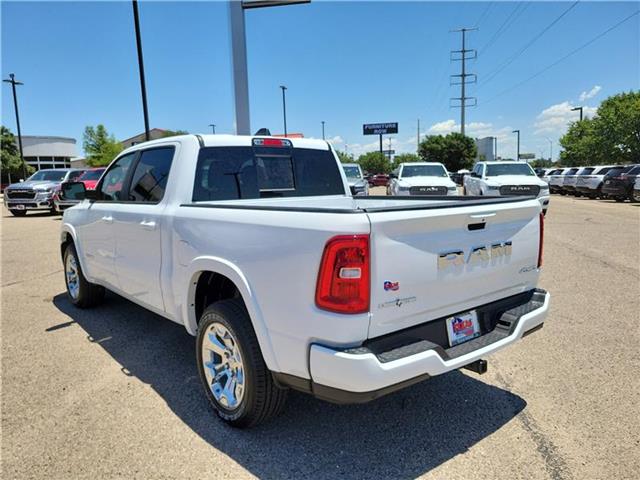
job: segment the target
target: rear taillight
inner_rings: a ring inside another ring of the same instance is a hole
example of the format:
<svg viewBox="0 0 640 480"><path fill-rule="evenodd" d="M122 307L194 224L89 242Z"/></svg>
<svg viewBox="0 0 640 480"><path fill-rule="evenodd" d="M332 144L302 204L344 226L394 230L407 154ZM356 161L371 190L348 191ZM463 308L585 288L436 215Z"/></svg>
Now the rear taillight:
<svg viewBox="0 0 640 480"><path fill-rule="evenodd" d="M543 262L543 256L544 234L544 214L540 212L539 217L539 245L538 258L537 267L540 268Z"/></svg>
<svg viewBox="0 0 640 480"><path fill-rule="evenodd" d="M370 299L370 270L369 235L342 235L331 238L326 244L319 270L315 301L319 308L339 313L351 314L368 312Z"/></svg>

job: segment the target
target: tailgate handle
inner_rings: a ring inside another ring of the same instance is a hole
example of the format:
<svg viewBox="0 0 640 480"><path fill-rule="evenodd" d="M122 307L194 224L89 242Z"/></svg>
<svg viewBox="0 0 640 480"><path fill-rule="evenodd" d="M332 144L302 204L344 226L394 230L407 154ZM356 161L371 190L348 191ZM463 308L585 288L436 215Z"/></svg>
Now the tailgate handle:
<svg viewBox="0 0 640 480"><path fill-rule="evenodd" d="M486 224L485 222L481 222L477 223L472 223L468 224L468 230L473 231L477 230L481 230L485 228Z"/></svg>

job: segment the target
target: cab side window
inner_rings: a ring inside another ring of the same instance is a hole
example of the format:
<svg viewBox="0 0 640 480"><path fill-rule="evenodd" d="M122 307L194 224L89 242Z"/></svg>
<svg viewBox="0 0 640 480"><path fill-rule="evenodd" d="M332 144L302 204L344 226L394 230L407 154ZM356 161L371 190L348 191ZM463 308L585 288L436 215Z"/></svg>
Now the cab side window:
<svg viewBox="0 0 640 480"><path fill-rule="evenodd" d="M104 201L121 201L125 200L123 191L125 186L125 182L127 174L132 162L136 154L135 152L123 156L116 161L105 173L102 179L99 190L100 192L100 199Z"/></svg>
<svg viewBox="0 0 640 480"><path fill-rule="evenodd" d="M137 164L132 179L129 194L129 200L140 202L146 202L157 203L163 198L175 150L174 147L163 147L143 151Z"/></svg>

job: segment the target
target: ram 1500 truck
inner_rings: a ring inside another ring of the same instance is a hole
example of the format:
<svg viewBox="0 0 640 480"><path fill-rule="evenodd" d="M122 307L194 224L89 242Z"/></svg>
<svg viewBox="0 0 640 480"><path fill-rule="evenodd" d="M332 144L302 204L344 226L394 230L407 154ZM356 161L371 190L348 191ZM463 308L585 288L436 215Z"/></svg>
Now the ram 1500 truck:
<svg viewBox="0 0 640 480"><path fill-rule="evenodd" d="M65 196L84 200L64 212L60 243L69 301L81 308L93 306L103 299L105 288L184 326L196 339L197 366L206 394L218 415L233 426L246 427L259 423L279 412L291 387L337 403L363 402L433 376L464 367L482 373L487 366L484 357L511 344L542 326L549 304L549 293L537 288L543 249L543 220L540 203L534 196L492 197L355 197L350 194L347 179L330 144L319 140L278 138L266 136L186 135L141 143L124 151L111 163L93 192L79 182L64 184Z"/></svg>

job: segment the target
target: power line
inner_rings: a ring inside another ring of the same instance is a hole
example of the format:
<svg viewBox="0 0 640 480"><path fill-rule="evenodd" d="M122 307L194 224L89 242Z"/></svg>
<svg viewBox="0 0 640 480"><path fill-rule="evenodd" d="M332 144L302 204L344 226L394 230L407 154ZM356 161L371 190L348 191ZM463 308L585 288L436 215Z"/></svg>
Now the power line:
<svg viewBox="0 0 640 480"><path fill-rule="evenodd" d="M487 6L479 18L476 22L474 26L474 27L478 27L482 21L483 21L494 4L494 2L489 2Z"/></svg>
<svg viewBox="0 0 640 480"><path fill-rule="evenodd" d="M483 103L488 103L536 78L550 69L559 64L576 53L582 50L620 26L636 15L640 14L640 10L638 10L623 19L583 44L541 70L522 81L503 91Z"/></svg>
<svg viewBox="0 0 640 480"><path fill-rule="evenodd" d="M487 78L481 82L480 87L489 82L512 63L547 32L550 29L574 8L581 0L577 0L565 10L548 25L519 50L495 70L489 73Z"/></svg>
<svg viewBox="0 0 640 480"><path fill-rule="evenodd" d="M529 6L530 2L524 4L520 1L490 39L479 51L480 54L484 53L487 49L491 47L497 40L519 17Z"/></svg>

